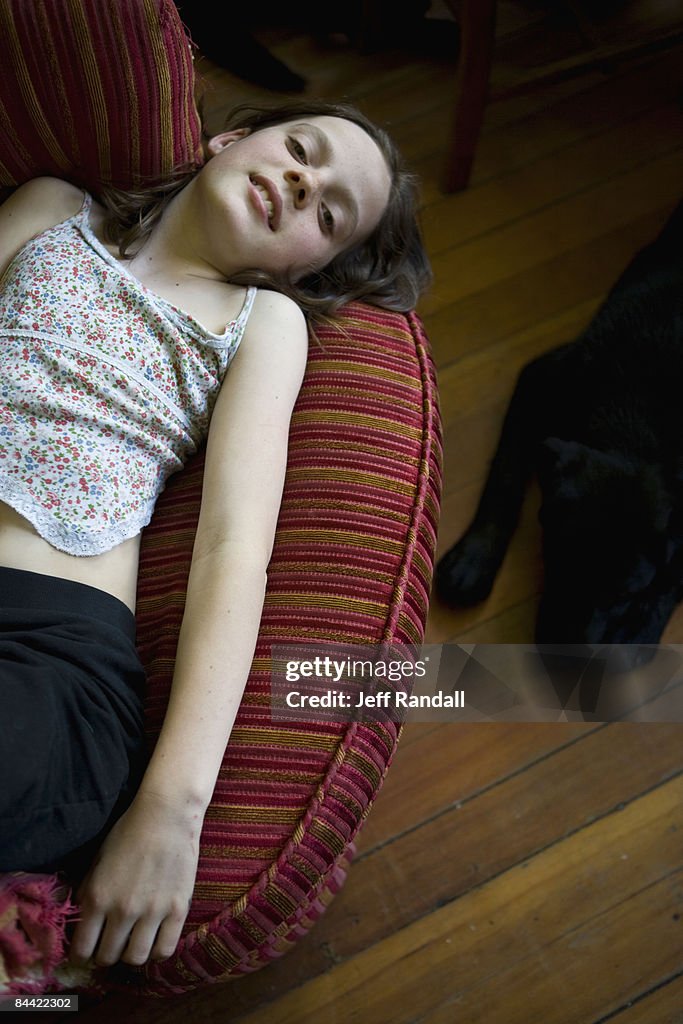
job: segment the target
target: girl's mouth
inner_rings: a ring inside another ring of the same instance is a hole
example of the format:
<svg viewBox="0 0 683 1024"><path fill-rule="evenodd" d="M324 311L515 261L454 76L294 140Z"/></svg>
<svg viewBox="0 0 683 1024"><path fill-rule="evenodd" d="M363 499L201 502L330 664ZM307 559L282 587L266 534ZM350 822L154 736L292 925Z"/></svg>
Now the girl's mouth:
<svg viewBox="0 0 683 1024"><path fill-rule="evenodd" d="M280 198L273 184L267 178L257 175L251 174L249 178L251 184L258 203L265 216L268 225L271 230L275 230L279 221L281 206Z"/></svg>

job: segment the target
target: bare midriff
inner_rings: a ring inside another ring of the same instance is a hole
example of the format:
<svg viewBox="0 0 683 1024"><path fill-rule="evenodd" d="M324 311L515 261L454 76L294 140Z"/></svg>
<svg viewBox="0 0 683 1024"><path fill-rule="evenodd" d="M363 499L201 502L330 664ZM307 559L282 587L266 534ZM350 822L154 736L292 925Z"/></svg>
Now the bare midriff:
<svg viewBox="0 0 683 1024"><path fill-rule="evenodd" d="M116 597L134 611L136 594L139 551L139 536L123 542L106 553L92 556L74 556L56 549L40 536L29 522L5 503L0 502L0 566L24 570L78 582L104 591Z"/></svg>

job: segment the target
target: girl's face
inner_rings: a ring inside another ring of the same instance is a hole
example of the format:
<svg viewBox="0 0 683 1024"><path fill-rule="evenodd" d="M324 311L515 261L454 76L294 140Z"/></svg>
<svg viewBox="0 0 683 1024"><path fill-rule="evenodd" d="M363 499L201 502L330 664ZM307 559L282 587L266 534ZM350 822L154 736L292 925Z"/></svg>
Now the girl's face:
<svg viewBox="0 0 683 1024"><path fill-rule="evenodd" d="M335 256L367 238L379 223L388 201L391 182L388 167L379 147L359 125L338 117L316 116L288 122L251 132L246 128L213 136L208 145L210 157L197 179L202 199L203 224L216 265L231 271L255 268L275 274L288 273L293 281L328 264Z"/></svg>

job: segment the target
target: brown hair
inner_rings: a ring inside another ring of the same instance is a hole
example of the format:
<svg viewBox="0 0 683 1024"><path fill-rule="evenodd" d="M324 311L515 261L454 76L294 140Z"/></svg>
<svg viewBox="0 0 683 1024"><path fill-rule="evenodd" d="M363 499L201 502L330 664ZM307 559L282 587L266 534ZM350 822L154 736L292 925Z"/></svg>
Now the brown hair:
<svg viewBox="0 0 683 1024"><path fill-rule="evenodd" d="M322 270L309 274L295 282L253 269L233 276L230 282L274 288L290 296L311 320L324 320L333 316L342 305L354 300L362 300L385 309L406 312L415 307L420 294L431 283L431 272L418 221L418 195L416 179L407 169L396 146L387 133L349 104L309 100L272 107L239 106L226 119L225 130L247 127L254 131L301 117L332 116L344 118L363 128L376 144L385 158L391 177L390 193L386 209L377 227L366 240L339 254ZM105 227L106 240L118 244L121 258L132 257L131 247L140 247L171 200L201 168L182 169L168 182L148 189L126 192L111 189L103 190L101 198L108 211Z"/></svg>

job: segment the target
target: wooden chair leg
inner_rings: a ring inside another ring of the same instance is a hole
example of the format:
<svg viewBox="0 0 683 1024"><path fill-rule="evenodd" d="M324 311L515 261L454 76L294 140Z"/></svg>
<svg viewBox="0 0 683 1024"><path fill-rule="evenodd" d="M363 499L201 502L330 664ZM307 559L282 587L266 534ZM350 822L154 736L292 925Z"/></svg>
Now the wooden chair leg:
<svg viewBox="0 0 683 1024"><path fill-rule="evenodd" d="M490 74L495 38L496 0L462 0L460 7L460 50L457 73L455 107L451 131L451 140L444 177L444 191L453 192L466 188L469 183L471 170L488 95Z"/></svg>

